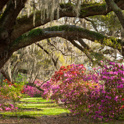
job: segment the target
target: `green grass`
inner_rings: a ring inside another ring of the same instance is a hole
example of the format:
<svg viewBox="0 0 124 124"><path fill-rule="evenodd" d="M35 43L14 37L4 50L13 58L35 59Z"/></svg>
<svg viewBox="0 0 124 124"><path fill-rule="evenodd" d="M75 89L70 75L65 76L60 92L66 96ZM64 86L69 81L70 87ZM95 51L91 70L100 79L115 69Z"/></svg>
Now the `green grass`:
<svg viewBox="0 0 124 124"><path fill-rule="evenodd" d="M31 104L33 103L24 104L26 103L20 103L22 104L18 104L17 107L22 108L42 108L51 107L55 107L59 105L52 103L40 103L42 104L36 103Z"/></svg>
<svg viewBox="0 0 124 124"><path fill-rule="evenodd" d="M53 100L47 100L42 98L34 97L32 98L23 98L19 101L24 102L53 102Z"/></svg>
<svg viewBox="0 0 124 124"><path fill-rule="evenodd" d="M63 113L67 113L70 111L66 110L65 110L61 108L51 108L49 109L45 109L41 111L22 111L18 112L20 111L14 112L4 112L3 116L4 115L11 116L24 116L24 115L32 117L36 117L44 115L58 115Z"/></svg>
<svg viewBox="0 0 124 124"><path fill-rule="evenodd" d="M4 115L5 116L15 116L19 117L23 116L36 117L46 115L58 115L64 113L69 113L69 110L62 108L55 103L51 100L46 100L42 98L38 98L34 97L35 98L23 98L19 101L21 101L21 103L17 103L17 107L19 108L18 111L14 112L0 112L0 114Z"/></svg>

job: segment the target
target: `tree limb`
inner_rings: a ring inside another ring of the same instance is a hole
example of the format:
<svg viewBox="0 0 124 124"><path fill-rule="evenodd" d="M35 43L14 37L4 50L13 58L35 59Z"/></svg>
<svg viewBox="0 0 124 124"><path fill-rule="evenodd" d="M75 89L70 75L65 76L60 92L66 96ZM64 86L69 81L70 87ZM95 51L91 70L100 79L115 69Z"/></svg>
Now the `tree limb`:
<svg viewBox="0 0 124 124"><path fill-rule="evenodd" d="M85 54L89 59L92 63L94 63L93 59L92 59L85 49L83 48L78 44L70 37L67 39L76 47L84 53L85 53Z"/></svg>
<svg viewBox="0 0 124 124"><path fill-rule="evenodd" d="M56 59L52 57L50 53L45 49L38 43L35 44L42 49L45 53L49 55L52 61L55 68L57 69L57 63L59 58Z"/></svg>
<svg viewBox="0 0 124 124"><path fill-rule="evenodd" d="M53 44L48 40L48 44L52 46L58 51L60 51L62 55L67 56L74 56L76 55L68 54L64 53L63 51L59 49Z"/></svg>
<svg viewBox="0 0 124 124"><path fill-rule="evenodd" d="M13 32L12 39L15 39L22 35L24 33L25 33L30 30L34 28L45 24L51 21L51 20L52 19L48 18L43 21L43 19L41 24L41 12L39 11L36 12L36 16L35 27L33 24L33 12L29 17L25 16L24 16L16 21L18 23L15 26L15 30ZM108 14L108 13L113 10L109 9L107 11L107 7L105 3L101 4L93 3L95 4L82 4L81 7L79 18L83 18L96 15L104 15ZM73 10L74 6L75 5L71 4L66 3L68 4L60 4L60 9L59 16L60 14L59 18L64 17L76 17L76 12ZM122 0L121 0L116 4L122 9L124 9L124 1ZM55 12L54 19L54 20L58 19L56 14Z"/></svg>
<svg viewBox="0 0 124 124"><path fill-rule="evenodd" d="M9 0L1 0L0 3L0 12L6 4Z"/></svg>
<svg viewBox="0 0 124 124"><path fill-rule="evenodd" d="M78 42L86 49L90 51L91 51L91 48L81 39L79 39Z"/></svg>
<svg viewBox="0 0 124 124"><path fill-rule="evenodd" d="M39 90L43 92L45 91L38 86L33 83L27 83L29 84L25 84L29 86L35 87Z"/></svg>
<svg viewBox="0 0 124 124"><path fill-rule="evenodd" d="M84 29L80 27L71 25L62 25L60 26L55 26L48 28L42 29L38 28L40 29L35 29L31 31L24 35L23 35L17 39L11 44L9 49L13 52L19 49L41 40L46 39L53 37L61 37L66 39L70 36L73 36L71 37L75 40L81 39L79 38L84 38L90 40L94 42L96 41L101 44L114 48L116 45L116 47L120 52L121 50L121 46L122 48L123 44L121 44L121 40L119 39L117 39L110 37L105 36L97 32L86 30L88 29Z"/></svg>
<svg viewBox="0 0 124 124"><path fill-rule="evenodd" d="M15 22L18 15L22 9L23 7L24 9L24 6L27 0L17 0L13 1L15 0L10 0L5 11L4 12L0 20L1 25L0 26L5 28L9 29L13 27Z"/></svg>
<svg viewBox="0 0 124 124"><path fill-rule="evenodd" d="M85 20L91 22L92 25L96 32L98 32L98 30L93 20L89 19L90 18L85 18Z"/></svg>
<svg viewBox="0 0 124 124"><path fill-rule="evenodd" d="M108 6L112 8L112 9L115 13L119 20L124 30L124 15L121 9L122 8L119 8L117 4L112 0L105 0Z"/></svg>
<svg viewBox="0 0 124 124"><path fill-rule="evenodd" d="M2 68L1 71L0 71L4 77L6 79L11 82L11 80L9 76L9 74L8 76Z"/></svg>
<svg viewBox="0 0 124 124"><path fill-rule="evenodd" d="M110 6L115 13L119 20L123 28L124 31L124 15L120 7L112 0L105 0L108 6ZM124 45L122 47L122 56L124 53ZM124 44L124 42L122 39L122 44Z"/></svg>
<svg viewBox="0 0 124 124"><path fill-rule="evenodd" d="M18 15L24 6L26 1L28 0L10 0L8 3L6 8L1 18L0 19L0 44L8 45L11 41L9 37L11 36L11 33L13 29L14 24L15 26L16 19Z"/></svg>

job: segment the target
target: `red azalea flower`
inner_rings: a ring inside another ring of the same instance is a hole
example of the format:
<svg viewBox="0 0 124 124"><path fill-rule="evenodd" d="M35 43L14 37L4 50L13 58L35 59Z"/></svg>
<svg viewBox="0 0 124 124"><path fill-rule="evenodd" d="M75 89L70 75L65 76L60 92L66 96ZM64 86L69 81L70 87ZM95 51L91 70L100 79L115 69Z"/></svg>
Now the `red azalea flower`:
<svg viewBox="0 0 124 124"><path fill-rule="evenodd" d="M64 68L63 71L66 71L68 69Z"/></svg>
<svg viewBox="0 0 124 124"><path fill-rule="evenodd" d="M124 98L122 98L122 101L124 101Z"/></svg>
<svg viewBox="0 0 124 124"><path fill-rule="evenodd" d="M22 90L21 93L24 93L24 90Z"/></svg>
<svg viewBox="0 0 124 124"><path fill-rule="evenodd" d="M65 66L61 66L60 68L61 70L65 68Z"/></svg>
<svg viewBox="0 0 124 124"><path fill-rule="evenodd" d="M120 109L123 109L124 107L124 105L122 105Z"/></svg>

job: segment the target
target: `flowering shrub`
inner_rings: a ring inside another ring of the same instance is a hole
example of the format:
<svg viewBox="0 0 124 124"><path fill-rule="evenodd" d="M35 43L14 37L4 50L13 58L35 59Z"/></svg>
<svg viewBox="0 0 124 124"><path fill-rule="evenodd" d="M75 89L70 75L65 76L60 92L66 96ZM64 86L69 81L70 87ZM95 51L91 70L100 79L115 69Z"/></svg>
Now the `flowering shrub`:
<svg viewBox="0 0 124 124"><path fill-rule="evenodd" d="M41 96L41 93L43 93L36 88L31 86L24 86L24 90L23 88L22 93L28 94L29 96L33 97L37 96Z"/></svg>
<svg viewBox="0 0 124 124"><path fill-rule="evenodd" d="M94 81L99 84L99 88L96 88L94 92L93 90L89 93L88 97L89 99L87 100L89 104L88 111L87 115L92 115L92 116L94 119L99 118L103 119L104 118L110 119L115 118L119 118L119 116L123 113L122 111L124 103L123 104L122 99L124 96L124 66L119 64L117 64L113 62L109 62L107 66L105 64L104 66L103 70L102 68L99 74L91 74L91 72L87 75L89 76L85 75L83 76L83 80L90 80Z"/></svg>
<svg viewBox="0 0 124 124"><path fill-rule="evenodd" d="M16 107L12 104L0 104L0 111L13 111L18 109L18 107Z"/></svg>
<svg viewBox="0 0 124 124"><path fill-rule="evenodd" d="M0 94L1 94L3 98L8 99L10 99L14 102L19 101L19 100L22 96L21 91L23 87L22 86L17 84L12 84L10 81L9 84L7 80L4 81L6 81L3 87L0 87Z"/></svg>
<svg viewBox="0 0 124 124"><path fill-rule="evenodd" d="M45 97L54 99L58 102L60 100L65 103L66 107L70 109L73 114L77 114L82 115L86 114L95 119L98 118L102 118L100 119L106 118L110 119L114 118L118 118L121 114L124 107L124 104L122 100L124 97L124 66L110 62L108 66L105 65L103 69L98 73L94 73L90 72L86 74L85 71L86 70L84 66L79 64L80 65L70 65L66 67L62 66L58 72L55 72L50 81L49 81L41 87L45 90L44 95Z"/></svg>
<svg viewBox="0 0 124 124"><path fill-rule="evenodd" d="M20 92L27 94L32 97L39 96L41 96L42 93L44 93L36 88L36 87L25 85L22 91ZM41 86L43 82L39 80L35 80L34 83L35 86L40 87Z"/></svg>
<svg viewBox="0 0 124 124"><path fill-rule="evenodd" d="M59 71L55 72L56 73L52 76L51 80L46 83L42 86L45 92L44 91L44 95L47 95L47 99L48 97L50 98L52 94L52 98L56 99L57 102L59 98L66 98L66 95L72 91L73 89L74 91L74 87L78 86L79 83L80 85L80 80L82 79L82 75L86 69L85 68L82 64L75 65L73 64L66 67L64 66L61 67ZM58 94L59 92L59 96ZM73 83L74 82L76 83Z"/></svg>
<svg viewBox="0 0 124 124"><path fill-rule="evenodd" d="M13 83L8 80L6 78L4 81L3 79L4 85L11 85L15 87L17 86L15 84L11 84Z"/></svg>
<svg viewBox="0 0 124 124"><path fill-rule="evenodd" d="M121 114L121 109L120 109L123 103L122 104L122 99L124 96L124 66L117 63L111 62L109 62L108 66L105 65L101 73L101 77L100 75L101 81L105 82L103 83L105 88L105 89L103 93L102 93L100 97L101 97L101 99L99 107L99 112L100 110L102 114L104 118L104 116L105 116L109 118L118 118Z"/></svg>
<svg viewBox="0 0 124 124"><path fill-rule="evenodd" d="M19 101L19 100L22 96L21 91L23 87L21 84L15 84L17 83L12 84L11 82L6 79L4 80L4 84L1 88L0 86L0 100L2 104L0 104L0 111L11 111L19 109L16 107L15 106L15 102ZM8 103L12 103L13 104L8 104Z"/></svg>

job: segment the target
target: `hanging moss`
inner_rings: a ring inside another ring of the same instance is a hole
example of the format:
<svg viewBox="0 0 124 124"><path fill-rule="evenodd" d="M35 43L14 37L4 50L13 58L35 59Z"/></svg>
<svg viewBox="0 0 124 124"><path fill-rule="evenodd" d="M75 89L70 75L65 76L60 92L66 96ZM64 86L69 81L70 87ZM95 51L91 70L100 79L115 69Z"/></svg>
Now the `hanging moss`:
<svg viewBox="0 0 124 124"><path fill-rule="evenodd" d="M61 9L66 8L71 11L72 11L74 7L74 4L70 3L66 3L62 4L64 3L60 3L60 8L63 8Z"/></svg>
<svg viewBox="0 0 124 124"><path fill-rule="evenodd" d="M24 17L19 17L17 20L17 24L29 24L29 21L33 23L33 11L30 15L30 16L28 19L27 15L22 16ZM37 11L36 14L36 20L35 21L41 20L41 11ZM31 19L29 19L30 17Z"/></svg>

